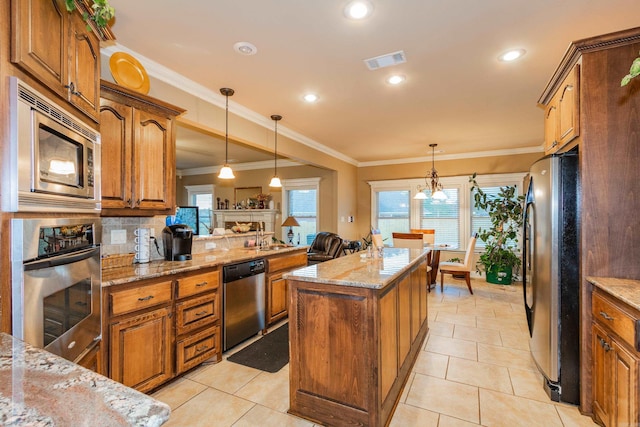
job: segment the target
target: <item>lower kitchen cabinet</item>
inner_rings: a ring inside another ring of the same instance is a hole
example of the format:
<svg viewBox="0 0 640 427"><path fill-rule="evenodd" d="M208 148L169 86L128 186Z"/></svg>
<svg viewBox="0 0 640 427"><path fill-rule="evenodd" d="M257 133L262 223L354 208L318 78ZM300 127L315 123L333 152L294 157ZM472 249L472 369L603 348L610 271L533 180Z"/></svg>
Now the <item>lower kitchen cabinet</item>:
<svg viewBox="0 0 640 427"><path fill-rule="evenodd" d="M123 384L143 392L151 390L169 379L173 377L173 335L172 312L170 305L142 313L125 317L115 322L110 325L110 358L111 378Z"/></svg>
<svg viewBox="0 0 640 427"><path fill-rule="evenodd" d="M593 293L592 304L592 312L594 321L592 325L593 391L593 409L595 417L607 427L635 426L640 424L638 408L639 404L638 398L640 355L638 351L638 339L636 333L640 317L640 313L622 303L597 291Z"/></svg>
<svg viewBox="0 0 640 427"><path fill-rule="evenodd" d="M307 265L307 256L305 251L297 252L296 253L273 257L267 259L267 266L266 285L267 289L266 296L266 325L269 326L282 319L288 317L288 288L286 280L282 278L283 274L294 269L302 267Z"/></svg>
<svg viewBox="0 0 640 427"><path fill-rule="evenodd" d="M110 378L143 392L149 391L180 374L211 358L221 359L220 315L221 311L219 293L220 269L213 269L197 274L178 274L164 277L160 280L143 280L131 283L106 287L103 302L106 308L105 330L109 365L107 370Z"/></svg>
<svg viewBox="0 0 640 427"><path fill-rule="evenodd" d="M102 357L101 346L99 342L92 347L80 360L76 361L77 364L85 368L97 373L105 375L104 374L103 362Z"/></svg>

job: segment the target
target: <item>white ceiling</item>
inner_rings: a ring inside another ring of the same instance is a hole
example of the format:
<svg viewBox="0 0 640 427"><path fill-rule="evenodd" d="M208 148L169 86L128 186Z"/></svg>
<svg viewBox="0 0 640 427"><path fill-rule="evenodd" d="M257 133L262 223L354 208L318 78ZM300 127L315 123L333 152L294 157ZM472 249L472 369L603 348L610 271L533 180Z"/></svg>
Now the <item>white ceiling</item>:
<svg viewBox="0 0 640 427"><path fill-rule="evenodd" d="M346 19L342 12L347 0L245 0L241 1L195 0L180 2L165 0L109 0L116 10L114 30L118 44L216 92L223 86L235 89L233 101L268 119L271 114L282 114L279 129L288 129L344 155L358 164L430 156L429 143L436 143L446 155L493 150L538 150L543 140L542 111L535 103L571 41L640 25L640 0L372 0L375 8L372 16L361 23ZM400 50L406 53L407 63L370 72L361 60ZM498 62L498 55L510 48L526 48L526 55L515 63ZM233 50L234 42L249 41L259 49L255 56L242 56ZM394 71L406 75L405 84L393 88L383 80ZM321 99L315 104L306 104L300 99L306 91L315 91ZM241 161L264 160L265 152L252 159L250 150L236 160ZM206 161L221 164L220 151ZM178 151L183 167L194 164ZM206 143L221 148L224 157L224 143ZM190 157L197 160L206 158L200 154Z"/></svg>

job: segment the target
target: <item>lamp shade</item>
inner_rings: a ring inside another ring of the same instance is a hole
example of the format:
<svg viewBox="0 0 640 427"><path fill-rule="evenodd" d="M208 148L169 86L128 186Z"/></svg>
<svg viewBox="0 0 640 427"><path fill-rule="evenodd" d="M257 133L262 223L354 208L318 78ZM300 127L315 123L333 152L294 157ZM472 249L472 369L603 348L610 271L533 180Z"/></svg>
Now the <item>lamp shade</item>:
<svg viewBox="0 0 640 427"><path fill-rule="evenodd" d="M229 166L225 164L220 170L218 177L221 179L231 179L235 178L235 177L232 170Z"/></svg>
<svg viewBox="0 0 640 427"><path fill-rule="evenodd" d="M282 224L283 228L285 226L293 227L291 226L299 226L299 224L296 219L292 216L288 216Z"/></svg>
<svg viewBox="0 0 640 427"><path fill-rule="evenodd" d="M274 176L271 180L269 186L272 187L282 187L282 184L280 179L278 176Z"/></svg>

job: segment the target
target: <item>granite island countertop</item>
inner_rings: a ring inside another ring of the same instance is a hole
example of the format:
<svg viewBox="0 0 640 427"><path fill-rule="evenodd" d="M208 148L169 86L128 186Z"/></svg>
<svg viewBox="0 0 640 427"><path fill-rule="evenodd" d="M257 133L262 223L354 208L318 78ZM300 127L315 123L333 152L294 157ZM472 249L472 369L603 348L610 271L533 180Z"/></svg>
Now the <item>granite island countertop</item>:
<svg viewBox="0 0 640 427"><path fill-rule="evenodd" d="M170 413L169 406L148 396L41 349L36 348L4 333L0 333L0 426L147 426L152 427L161 425L169 419Z"/></svg>
<svg viewBox="0 0 640 427"><path fill-rule="evenodd" d="M595 286L614 297L626 303L635 309L640 310L640 280L605 277L587 277L587 280Z"/></svg>
<svg viewBox="0 0 640 427"><path fill-rule="evenodd" d="M382 289L398 277L410 267L422 260L429 253L430 249L384 248L382 257L368 257L366 252L358 252L345 256L339 257L330 261L309 266L294 270L283 275L284 279L365 288Z"/></svg>
<svg viewBox="0 0 640 427"><path fill-rule="evenodd" d="M105 269L102 270L102 287L124 284L136 281L195 271L205 268L211 268L222 265L245 261L257 258L268 257L299 251L307 251L307 246L293 246L291 247L281 247L277 249L259 250L254 247L246 248L232 248L228 250L215 250L205 253L192 255L192 260L184 261L166 261L162 260L141 264L133 264L129 266Z"/></svg>

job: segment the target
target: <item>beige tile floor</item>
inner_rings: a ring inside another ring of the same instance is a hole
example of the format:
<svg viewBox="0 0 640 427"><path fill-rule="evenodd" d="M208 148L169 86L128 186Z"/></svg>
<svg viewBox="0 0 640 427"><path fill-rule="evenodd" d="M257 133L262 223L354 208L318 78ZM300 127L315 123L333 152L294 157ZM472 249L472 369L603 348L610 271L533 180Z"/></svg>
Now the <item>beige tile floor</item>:
<svg viewBox="0 0 640 427"><path fill-rule="evenodd" d="M542 389L542 379L530 357L520 285L502 286L488 284L482 280L473 280L474 295L470 295L463 281L449 279L442 293L438 287L429 294L428 306L430 331L411 373L391 422L391 427L401 427L528 426L555 426L574 427L595 425L590 418L581 415L575 406L551 402ZM276 373L268 373L227 361L225 353L222 363L202 365L154 393L154 397L170 405L173 413L166 427L187 426L259 426L263 427L314 426L311 422L287 414L288 404L288 365Z"/></svg>

